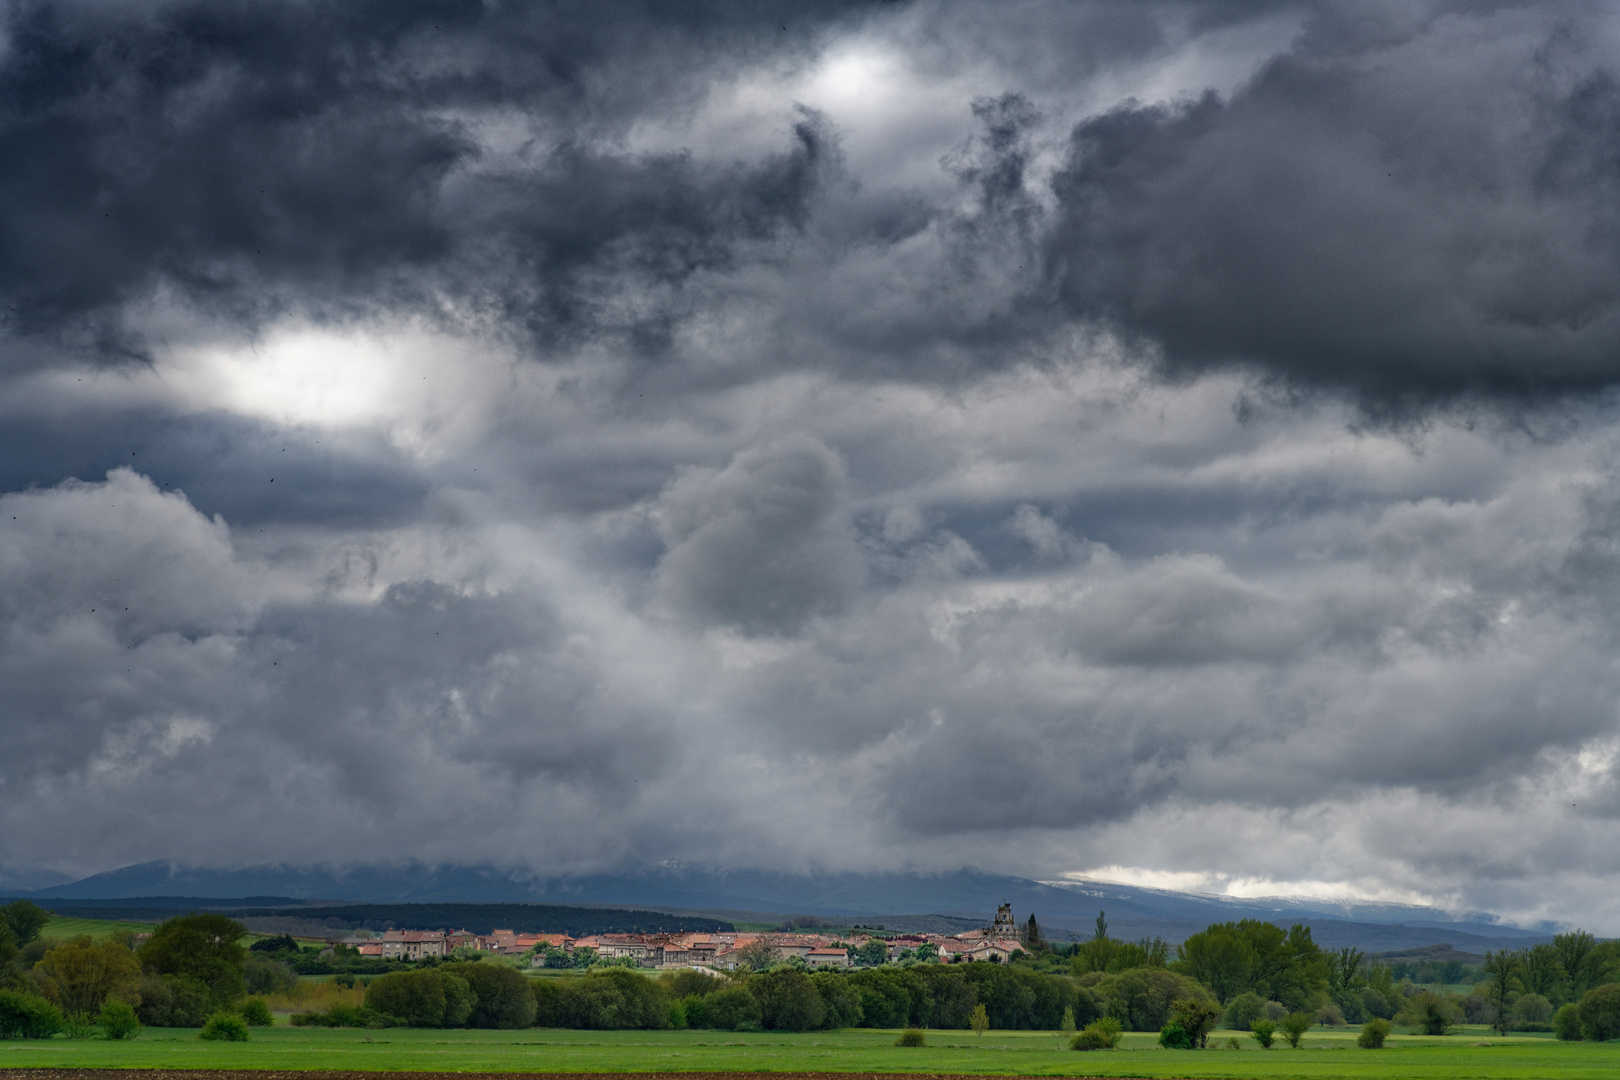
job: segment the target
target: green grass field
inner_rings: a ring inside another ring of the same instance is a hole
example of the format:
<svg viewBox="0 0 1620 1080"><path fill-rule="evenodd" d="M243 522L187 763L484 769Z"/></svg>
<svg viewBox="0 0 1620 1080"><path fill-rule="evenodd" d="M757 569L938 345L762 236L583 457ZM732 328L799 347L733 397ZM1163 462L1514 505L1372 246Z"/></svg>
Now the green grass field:
<svg viewBox="0 0 1620 1080"><path fill-rule="evenodd" d="M1442 1038L1394 1036L1384 1051L1365 1051L1354 1046L1355 1031L1315 1031L1297 1051L1282 1047L1262 1052L1246 1037L1244 1050L1168 1051L1156 1048L1154 1035L1130 1035L1120 1050L1084 1053L1065 1050L1055 1034L1016 1032L930 1032L926 1049L894 1048L895 1032L863 1030L794 1034L697 1031L646 1032L402 1030L362 1031L280 1027L255 1030L249 1043L204 1043L190 1030L148 1030L133 1042L47 1040L0 1042L0 1068L314 1069L555 1072L746 1071L934 1072L1071 1076L1246 1078L1398 1078L1416 1080L1527 1078L1570 1080L1620 1077L1620 1044L1561 1043L1543 1037L1484 1037L1478 1031ZM1220 1032L1210 1044L1224 1043L1230 1033Z"/></svg>
<svg viewBox="0 0 1620 1080"><path fill-rule="evenodd" d="M62 939L70 939L87 935L98 941L120 932L149 932L155 928L154 924L149 924L57 916L53 916L46 924L41 933L42 937Z"/></svg>

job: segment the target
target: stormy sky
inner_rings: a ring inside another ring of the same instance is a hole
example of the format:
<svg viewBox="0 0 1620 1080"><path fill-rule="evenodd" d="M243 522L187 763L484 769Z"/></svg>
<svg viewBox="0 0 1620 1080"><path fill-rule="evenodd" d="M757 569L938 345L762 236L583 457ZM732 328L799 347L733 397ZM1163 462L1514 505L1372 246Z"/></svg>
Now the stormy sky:
<svg viewBox="0 0 1620 1080"><path fill-rule="evenodd" d="M159 857L222 864L416 858L585 872L659 863L798 869L982 868L1044 878L1075 874L1250 894L1307 891L1423 902L1620 930L1620 21L1613 7L1554 3L517 3L506 0L6 2L0 31L0 862L86 873Z"/></svg>

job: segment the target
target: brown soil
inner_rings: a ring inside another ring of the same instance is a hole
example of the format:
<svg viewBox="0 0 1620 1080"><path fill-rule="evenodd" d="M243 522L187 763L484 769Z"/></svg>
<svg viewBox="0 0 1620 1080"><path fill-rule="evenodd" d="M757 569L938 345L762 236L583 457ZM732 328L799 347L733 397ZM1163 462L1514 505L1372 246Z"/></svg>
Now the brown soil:
<svg viewBox="0 0 1620 1080"><path fill-rule="evenodd" d="M512 1072L499 1073L389 1071L383 1074L390 1080L514 1080L527 1075L554 1079L575 1078L579 1080L919 1080L918 1074L835 1072L771 1072L711 1071L616 1073ZM322 1070L128 1069L68 1069L0 1068L0 1080L379 1080L379 1072ZM985 1077L954 1074L928 1074L928 1080L989 1080Z"/></svg>

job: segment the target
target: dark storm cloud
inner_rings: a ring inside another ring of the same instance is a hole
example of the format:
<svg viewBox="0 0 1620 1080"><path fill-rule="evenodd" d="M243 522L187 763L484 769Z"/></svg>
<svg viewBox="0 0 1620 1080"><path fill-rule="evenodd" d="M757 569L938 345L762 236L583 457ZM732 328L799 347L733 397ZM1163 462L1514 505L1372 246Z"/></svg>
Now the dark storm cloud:
<svg viewBox="0 0 1620 1080"><path fill-rule="evenodd" d="M12 4L0 50L0 731L0 860L92 870L145 858L347 861L394 852L559 872L679 859L728 865L985 866L1025 873L1125 864L1510 898L1551 879L1567 912L1611 912L1616 761L1616 415L1613 382L1615 26L1593 7L1282 4L481 4ZM1350 396L1377 407L1445 404L1400 428L1366 427ZM1508 397L1562 393L1540 413Z"/></svg>
<svg viewBox="0 0 1620 1080"><path fill-rule="evenodd" d="M25 332L80 326L94 334L114 307L162 285L250 320L270 318L298 305L340 314L381 301L423 305L440 295L544 328L601 314L618 290L607 288L592 311L581 276L625 273L637 283L675 283L696 268L724 261L735 243L767 237L801 219L825 140L812 118L799 125L789 150L748 166L703 167L681 154L632 155L606 147L633 117L692 95L736 57L761 48L790 51L836 10L804 5L627 5L605 10L590 4L497 5L443 0L417 3L159 4L143 7L18 3L7 8L0 94L0 293L10 325ZM542 130L526 138L518 176L493 167L449 194L446 179L481 165L471 125L520 112Z"/></svg>
<svg viewBox="0 0 1620 1080"><path fill-rule="evenodd" d="M1593 40L1595 8L1554 4L1318 10L1300 41L1228 100L1212 94L1185 103L1126 106L1076 126L1065 166L1053 182L1060 213L1048 254L1064 303L1161 348L1168 368L1189 373L1221 364L1248 364L1303 385L1346 387L1375 399L1458 394L1560 393L1612 384L1620 373L1620 161L1614 151L1620 92L1611 54Z"/></svg>

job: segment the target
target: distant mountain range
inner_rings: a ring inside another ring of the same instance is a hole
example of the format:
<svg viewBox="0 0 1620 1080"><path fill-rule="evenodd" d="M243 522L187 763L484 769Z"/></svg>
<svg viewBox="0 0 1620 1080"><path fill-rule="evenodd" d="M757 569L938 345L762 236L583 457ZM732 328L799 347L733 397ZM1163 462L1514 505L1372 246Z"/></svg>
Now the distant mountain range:
<svg viewBox="0 0 1620 1080"><path fill-rule="evenodd" d="M0 892L64 903L143 899L152 907L184 907L212 900L262 908L271 896L290 907L305 902L429 903L462 902L620 906L746 920L751 912L762 921L806 914L844 922L899 924L905 916L939 915L988 921L999 903L1011 903L1020 920L1033 911L1051 938L1089 937L1097 911L1106 910L1111 934L1126 939L1157 935L1175 943L1213 922L1253 918L1282 924L1309 923L1318 942L1328 947L1347 945L1380 952L1444 943L1471 952L1548 940L1551 928L1529 930L1501 924L1485 913L1460 915L1429 907L1299 897L1234 898L1091 881L1044 882L968 869L936 874L906 872L797 874L772 871L660 866L627 873L545 878L492 866L433 866L415 862L347 866L277 865L219 868L156 860L80 879L19 890L0 877Z"/></svg>
<svg viewBox="0 0 1620 1080"><path fill-rule="evenodd" d="M0 865L0 894L34 891L68 883L74 880L71 876L52 870L34 867L23 867Z"/></svg>

